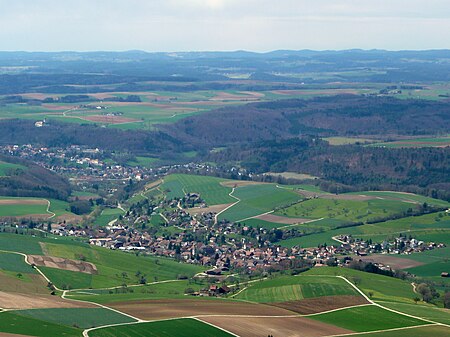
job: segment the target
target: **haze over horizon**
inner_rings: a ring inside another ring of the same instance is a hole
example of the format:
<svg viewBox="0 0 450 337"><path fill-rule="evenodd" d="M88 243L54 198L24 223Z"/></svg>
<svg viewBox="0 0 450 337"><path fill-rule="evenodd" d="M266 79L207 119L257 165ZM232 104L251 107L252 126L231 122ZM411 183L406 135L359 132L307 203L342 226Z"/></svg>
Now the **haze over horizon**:
<svg viewBox="0 0 450 337"><path fill-rule="evenodd" d="M229 51L244 50L262 52L284 49L295 50L311 49L318 50L372 49L403 50L450 49L450 2L443 0L430 0L426 2L419 0L382 0L375 2L367 0L314 1L300 0L281 0L276 3L269 0L132 0L124 2L116 0L74 1L37 0L32 2L24 0L10 1L0 0L0 36L3 51L116 51L137 50L170 52L175 51Z"/></svg>

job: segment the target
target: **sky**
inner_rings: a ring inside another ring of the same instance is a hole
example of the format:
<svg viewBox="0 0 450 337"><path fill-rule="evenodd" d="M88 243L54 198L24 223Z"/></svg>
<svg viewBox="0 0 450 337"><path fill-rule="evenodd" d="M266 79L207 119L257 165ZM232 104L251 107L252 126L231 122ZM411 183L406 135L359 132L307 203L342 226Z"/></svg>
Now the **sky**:
<svg viewBox="0 0 450 337"><path fill-rule="evenodd" d="M408 49L450 49L450 0L119 0L0 0L0 50L48 51L143 50L152 52L161 51L216 51L245 50L261 52L282 49L310 49L319 50L360 48L397 50Z"/></svg>

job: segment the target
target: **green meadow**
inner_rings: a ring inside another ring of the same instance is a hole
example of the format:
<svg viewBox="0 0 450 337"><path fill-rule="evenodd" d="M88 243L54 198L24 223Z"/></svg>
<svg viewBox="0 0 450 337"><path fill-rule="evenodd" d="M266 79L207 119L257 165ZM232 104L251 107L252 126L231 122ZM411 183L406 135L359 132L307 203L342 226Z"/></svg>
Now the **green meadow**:
<svg viewBox="0 0 450 337"><path fill-rule="evenodd" d="M14 311L15 313L22 316L63 325L86 329L105 325L136 322L134 319L111 310L100 308L51 308L47 309L35 309Z"/></svg>
<svg viewBox="0 0 450 337"><path fill-rule="evenodd" d="M343 280L338 278L320 277L290 276L278 277L280 278L271 279L253 283L236 297L238 299L263 303L292 301L325 296L348 295L359 295L348 283Z"/></svg>
<svg viewBox="0 0 450 337"><path fill-rule="evenodd" d="M99 329L91 331L88 335L95 337L114 337L118 336L125 337L198 337L230 337L231 335L223 331L209 325L193 319L175 319L164 321L126 325L122 326Z"/></svg>
<svg viewBox="0 0 450 337"><path fill-rule="evenodd" d="M272 184L262 184L260 185L250 185L236 188L234 191L233 196L241 200L236 204L221 214L220 214L219 219L226 219L230 221L238 221L262 214L273 210L278 207L284 206L297 201L302 198L295 192L291 190L280 188Z"/></svg>
<svg viewBox="0 0 450 337"><path fill-rule="evenodd" d="M26 167L22 165L16 164L0 161L0 177L8 176L11 172L13 172L17 170L24 170L28 169Z"/></svg>
<svg viewBox="0 0 450 337"><path fill-rule="evenodd" d="M373 305L367 305L369 306L364 306L352 308L316 315L310 316L312 319L337 326L343 328L358 332L372 331L389 329L429 324L424 321L397 314Z"/></svg>

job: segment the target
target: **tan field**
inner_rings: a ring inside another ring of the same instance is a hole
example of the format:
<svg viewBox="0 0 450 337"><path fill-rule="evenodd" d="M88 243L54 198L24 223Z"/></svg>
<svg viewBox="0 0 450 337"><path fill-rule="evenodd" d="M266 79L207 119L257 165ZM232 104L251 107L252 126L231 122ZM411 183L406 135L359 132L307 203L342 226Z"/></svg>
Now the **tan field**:
<svg viewBox="0 0 450 337"><path fill-rule="evenodd" d="M374 255L362 257L355 257L361 260L370 262L381 263L394 269L404 269L411 268L423 265L423 263L416 261L412 260L391 255Z"/></svg>
<svg viewBox="0 0 450 337"><path fill-rule="evenodd" d="M334 335L338 334L353 333L351 331L302 317L293 317L289 318L283 317L266 317L262 318L254 317L209 317L200 319L204 321L232 332L242 337L261 337L269 335L287 337L316 337Z"/></svg>
<svg viewBox="0 0 450 337"><path fill-rule="evenodd" d="M38 266L42 266L72 271L76 272L80 272L90 274L98 274L97 269L95 265L91 263L87 262L67 259L56 257L36 255L28 255L28 259L29 263L34 264Z"/></svg>
<svg viewBox="0 0 450 337"><path fill-rule="evenodd" d="M77 308L96 307L93 305L88 303L76 302L63 299L57 296L47 295L22 294L18 293L9 293L0 291L0 307L4 309L27 309L50 308Z"/></svg>
<svg viewBox="0 0 450 337"><path fill-rule="evenodd" d="M163 300L153 300L133 301L117 303L111 303L111 307L142 319L151 320L156 320L181 317L212 315L240 315L263 316L289 316L296 315L294 312L284 309L262 304L258 304L243 302L237 302L222 300L213 300L191 299L181 300L169 299Z"/></svg>
<svg viewBox="0 0 450 337"><path fill-rule="evenodd" d="M87 120L89 121L105 123L112 124L119 124L137 122L141 122L140 120L118 116L95 115L90 115L92 116L78 117L81 119Z"/></svg>
<svg viewBox="0 0 450 337"><path fill-rule="evenodd" d="M361 296L344 295L346 296L326 296L322 297L305 299L297 301L292 301L277 303L272 303L272 305L289 310L305 315L308 314L312 314L351 306L365 304L370 304Z"/></svg>
<svg viewBox="0 0 450 337"><path fill-rule="evenodd" d="M0 199L0 205L46 205L48 204L46 200L42 199ZM47 216L48 218L48 213Z"/></svg>

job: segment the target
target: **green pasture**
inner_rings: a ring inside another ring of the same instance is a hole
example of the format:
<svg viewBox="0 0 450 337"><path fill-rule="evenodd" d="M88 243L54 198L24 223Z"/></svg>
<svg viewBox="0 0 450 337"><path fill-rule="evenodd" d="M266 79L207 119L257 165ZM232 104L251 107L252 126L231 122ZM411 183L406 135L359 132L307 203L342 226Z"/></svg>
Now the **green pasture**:
<svg viewBox="0 0 450 337"><path fill-rule="evenodd" d="M46 273L50 272L49 277L58 287L65 285L73 289L86 288L97 288L119 286L123 284L139 284L139 277L135 275L139 272L146 275L147 282L159 281L176 279L180 275L192 276L202 270L202 268L194 265L179 263L171 259L139 255L119 251L109 250L104 248L82 244L76 246L52 243L46 243L45 246L49 255L59 257L78 260L82 257L88 262L95 264L98 270L98 274L91 275L83 273L67 271L62 271L58 269L46 268Z"/></svg>
<svg viewBox="0 0 450 337"><path fill-rule="evenodd" d="M36 273L36 271L29 265L25 263L24 256L17 254L0 252L0 270L12 272L17 273Z"/></svg>
<svg viewBox="0 0 450 337"><path fill-rule="evenodd" d="M445 137L435 137L417 138L387 142L380 142L369 145L371 146L391 148L406 148L429 147L443 147L450 146L450 135Z"/></svg>
<svg viewBox="0 0 450 337"><path fill-rule="evenodd" d="M24 198L18 197L1 196L0 200L11 200L15 202L12 204L0 204L0 217L18 217L37 214L42 215L49 217L52 215L47 212L47 203L46 199L39 198L23 197ZM53 199L49 199L50 203L50 212L56 213L56 216L60 216L66 214L73 214L68 211L69 204L64 201ZM29 200L39 200L43 202L39 204L25 204Z"/></svg>
<svg viewBox="0 0 450 337"><path fill-rule="evenodd" d="M230 337L231 335L223 331L205 323L192 319L174 319L164 321L145 323L134 324L114 327L104 328L91 331L88 335L95 337L114 337L118 336L125 337L198 337Z"/></svg>
<svg viewBox="0 0 450 337"><path fill-rule="evenodd" d="M15 251L27 254L42 255L42 250L39 244L39 239L24 235L9 234L0 232L0 250L11 251Z"/></svg>
<svg viewBox="0 0 450 337"><path fill-rule="evenodd" d="M450 333L450 328L442 326L423 326L425 327L420 327L401 330L378 332L364 334L364 336L371 337L447 337Z"/></svg>
<svg viewBox="0 0 450 337"><path fill-rule="evenodd" d="M100 215L95 219L94 224L94 225L102 227L106 226L107 224L113 220L118 218L119 216L124 214L123 211L117 208L106 208L104 209L103 209Z"/></svg>
<svg viewBox="0 0 450 337"><path fill-rule="evenodd" d="M191 283L186 280L176 280L171 282L150 284L144 286L130 287L127 290L120 287L113 289L88 289L80 292L74 291L67 293L70 298L104 304L116 302L121 302L137 300L179 299L185 299L188 297L184 293L187 288L191 288L197 291L207 286L206 284Z"/></svg>
<svg viewBox="0 0 450 337"><path fill-rule="evenodd" d="M84 329L113 324L136 322L134 319L111 310L100 308L50 308L48 309L35 309L14 311L15 313L22 316L72 327L82 328Z"/></svg>
<svg viewBox="0 0 450 337"><path fill-rule="evenodd" d="M326 280L333 276L343 276L353 283L367 295L371 297L372 300L385 300L393 302L410 303L414 303L413 298L417 296L413 291L411 284L407 281L399 280L401 279L376 274L363 272L347 268L335 267L320 267L316 268L313 268L301 275L308 276L314 275L319 277L322 276Z"/></svg>
<svg viewBox="0 0 450 337"><path fill-rule="evenodd" d="M420 304L408 304L404 303L388 302L384 301L379 303L385 307L409 314L415 316L431 320L437 322L450 325L450 313L449 309L439 308L438 307L420 302Z"/></svg>
<svg viewBox="0 0 450 337"><path fill-rule="evenodd" d="M429 277L440 278L441 273L450 271L450 247L444 247L446 248L435 249L428 251L419 253L415 253L406 257L408 258L417 261L425 263L424 265L419 266L405 270L420 277Z"/></svg>
<svg viewBox="0 0 450 337"><path fill-rule="evenodd" d="M424 325L429 324L424 321L397 314L373 305L369 305L367 306L357 307L311 316L310 318L346 329L358 332L363 332L398 328L411 326Z"/></svg>
<svg viewBox="0 0 450 337"><path fill-rule="evenodd" d="M282 216L291 217L315 219L323 218L344 220L346 222L364 222L387 217L391 215L405 212L410 208L416 208L416 205L395 200L386 200L376 199L363 201L332 199L324 199L318 198L303 201L299 203L278 211L275 214Z"/></svg>
<svg viewBox="0 0 450 337"><path fill-rule="evenodd" d="M362 192L357 192L349 193L347 194L360 195L365 195L378 197L383 198L387 198L388 201L392 201L397 200L402 201L408 203L416 203L421 204L426 203L429 205L445 207L450 207L450 203L446 201L432 198L416 194L399 192L389 191L366 191Z"/></svg>
<svg viewBox="0 0 450 337"><path fill-rule="evenodd" d="M0 177L2 177L10 175L10 173L19 170L23 170L21 171L27 170L27 167L26 167L22 165L16 164L0 161Z"/></svg>
<svg viewBox="0 0 450 337"><path fill-rule="evenodd" d="M246 219L250 217L259 215L277 208L297 201L301 199L299 195L291 190L279 188L275 185L271 184L263 184L259 185L250 185L236 188L232 195L241 200L237 204L220 214L219 219L226 219L230 221L236 221Z"/></svg>
<svg viewBox="0 0 450 337"><path fill-rule="evenodd" d="M30 336L46 337L51 336L74 337L80 337L82 334L82 330L72 327L67 326L29 317L27 317L10 312L0 312L0 332Z"/></svg>
<svg viewBox="0 0 450 337"><path fill-rule="evenodd" d="M148 168L152 168L158 161L160 159L156 158L150 157L145 157L137 156L135 161L129 161L127 164L130 166L139 166Z"/></svg>
<svg viewBox="0 0 450 337"><path fill-rule="evenodd" d="M231 191L231 188L220 185L220 183L227 180L214 177L180 174L173 174L165 178L161 189L166 192L168 198L182 198L187 193L200 193L201 198L209 205L232 203L236 201L236 200L228 195Z"/></svg>
<svg viewBox="0 0 450 337"><path fill-rule="evenodd" d="M253 283L235 298L250 301L264 303L300 300L307 298L313 298L325 296L348 295L357 295L359 294L347 283L343 279L326 277L325 278L304 276L286 276Z"/></svg>

